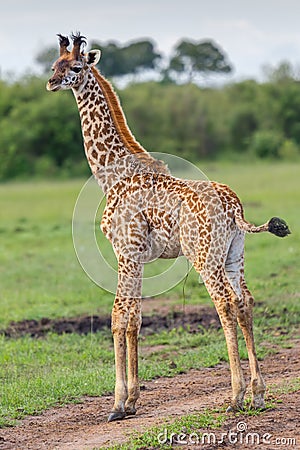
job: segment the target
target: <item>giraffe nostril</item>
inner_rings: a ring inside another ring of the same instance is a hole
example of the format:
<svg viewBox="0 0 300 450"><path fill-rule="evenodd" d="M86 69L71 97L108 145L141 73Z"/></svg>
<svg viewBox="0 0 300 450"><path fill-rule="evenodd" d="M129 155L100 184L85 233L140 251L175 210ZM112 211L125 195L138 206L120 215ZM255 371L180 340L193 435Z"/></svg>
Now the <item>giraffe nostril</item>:
<svg viewBox="0 0 300 450"><path fill-rule="evenodd" d="M55 78L50 78L48 82L47 81L46 89L49 91L54 91L59 89L59 80Z"/></svg>

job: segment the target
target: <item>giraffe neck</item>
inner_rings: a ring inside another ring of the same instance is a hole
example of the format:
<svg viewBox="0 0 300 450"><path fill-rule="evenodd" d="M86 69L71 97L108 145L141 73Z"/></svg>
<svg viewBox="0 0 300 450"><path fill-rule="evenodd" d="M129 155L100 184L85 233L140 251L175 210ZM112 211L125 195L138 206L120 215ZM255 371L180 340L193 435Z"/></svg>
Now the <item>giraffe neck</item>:
<svg viewBox="0 0 300 450"><path fill-rule="evenodd" d="M130 177L142 170L155 171L155 165L160 162L152 158L134 138L130 132L120 105L116 96L110 84L95 69L91 69L87 74L84 84L77 90L73 90L78 106L80 116L86 156L92 172L105 194L112 186L123 178ZM167 173L167 168L162 164L158 171Z"/></svg>

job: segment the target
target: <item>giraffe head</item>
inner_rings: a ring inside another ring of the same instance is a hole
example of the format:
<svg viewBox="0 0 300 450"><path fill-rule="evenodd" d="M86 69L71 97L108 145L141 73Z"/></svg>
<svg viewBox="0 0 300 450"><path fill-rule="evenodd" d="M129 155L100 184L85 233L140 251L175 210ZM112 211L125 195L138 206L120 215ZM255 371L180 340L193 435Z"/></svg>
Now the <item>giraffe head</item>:
<svg viewBox="0 0 300 450"><path fill-rule="evenodd" d="M72 34L71 38L73 42L73 47L70 52L68 49L70 43L68 37L58 34L60 47L60 56L54 63L52 68L54 73L47 83L47 90L52 91L71 89L79 89L85 79L85 77L89 70L98 63L101 54L100 50L92 50L85 54L82 52L82 46L86 45L86 38L79 33L75 34Z"/></svg>

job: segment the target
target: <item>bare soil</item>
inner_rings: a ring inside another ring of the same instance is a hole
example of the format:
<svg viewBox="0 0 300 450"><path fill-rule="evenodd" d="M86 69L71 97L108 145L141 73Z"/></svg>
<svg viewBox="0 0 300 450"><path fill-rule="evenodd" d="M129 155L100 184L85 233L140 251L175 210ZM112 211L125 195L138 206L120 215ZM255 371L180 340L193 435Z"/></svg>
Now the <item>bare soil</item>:
<svg viewBox="0 0 300 450"><path fill-rule="evenodd" d="M221 326L218 316L215 309L206 305L193 306L189 305L185 306L177 305L171 308L167 299L164 303L159 302L159 309L154 299L148 299L143 302L143 320L141 332L142 335L150 335L165 330L182 327L189 330L191 333L198 332L201 327L205 329L212 328L220 328ZM43 318L39 320L24 320L16 322L11 322L8 327L0 332L10 338L15 338L26 335L36 338L41 338L51 331L58 334L71 333L86 334L103 330L110 330L111 320L110 315L94 315L69 318L59 318L57 319Z"/></svg>
<svg viewBox="0 0 300 450"><path fill-rule="evenodd" d="M230 374L228 364L224 363L212 368L190 371L172 378L160 378L143 384L136 416L117 422L107 423L107 416L113 405L113 395L98 397L84 397L81 402L51 409L38 416L28 417L17 426L0 430L0 450L91 450L97 448L110 447L127 441L133 432L142 432L155 425L160 425L165 421L169 422L186 414L204 412L206 408L219 408L230 403ZM274 354L265 358L261 363L262 370L269 389L267 393L267 400L274 399L274 407L254 416L229 414L224 424L215 430L202 429L198 432L215 432L216 443L194 445L195 436L189 441L189 436L179 436L183 430L178 430L178 438L184 448L218 449L229 448L242 449L246 448L255 449L300 448L299 414L300 391L289 393L284 387L292 380L299 376L300 363L299 359L300 349L300 340L294 339L291 343L292 347L286 349L274 348ZM180 326L187 325L187 315L196 316L193 306L185 312L184 319L180 311L164 314L164 307L157 316L169 316L169 326L174 326L174 317L179 314ZM213 308L198 308L198 314L202 310L202 316L207 313L207 319L203 322L206 326L219 327ZM247 445L246 433L257 433L253 444L250 437ZM155 326L153 322L144 327L154 333ZM243 365L249 382L248 363L244 361ZM174 448L179 448L180 443L173 437ZM150 302L144 309L154 312ZM271 436L262 441L267 432ZM42 337L43 333L32 335Z"/></svg>

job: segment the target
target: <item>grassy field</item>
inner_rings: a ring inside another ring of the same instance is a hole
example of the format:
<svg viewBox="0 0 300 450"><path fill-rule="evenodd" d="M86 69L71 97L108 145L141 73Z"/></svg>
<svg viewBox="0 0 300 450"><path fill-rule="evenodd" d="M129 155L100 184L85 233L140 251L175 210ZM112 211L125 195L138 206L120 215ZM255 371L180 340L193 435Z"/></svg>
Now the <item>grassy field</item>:
<svg viewBox="0 0 300 450"><path fill-rule="evenodd" d="M84 180L71 181L27 182L0 185L0 246L0 267L1 305L0 328L4 329L10 322L25 319L39 319L43 317L70 317L85 314L106 314L110 312L113 300L112 294L105 292L89 280L78 263L72 241L72 215L75 202ZM262 163L249 165L213 164L201 168L209 178L229 184L239 195L245 206L246 218L258 224L278 215L288 222L293 234L284 240L267 234L247 236L246 245L246 277L257 301L255 312L255 324L256 340L260 343L259 354L261 358L269 351L266 342L281 342L291 336L299 323L300 272L299 268L300 246L300 220L299 209L300 197L299 164ZM20 338L14 339L1 338L0 368L1 388L0 424L5 425L27 414L32 414L54 405L77 400L84 395L99 395L113 390L113 352L110 331L87 336L50 334L43 339ZM178 333L173 331L148 337L142 345L164 344L165 351L177 352L176 360L177 366L173 369L155 353L146 358L141 357L141 377L147 380L159 375L171 375L192 367L212 366L228 358L222 331L191 335L181 329ZM199 283L197 274L190 272L185 289L188 303L211 303L203 285ZM162 295L182 304L182 283ZM245 349L241 347L242 356L246 357Z"/></svg>

